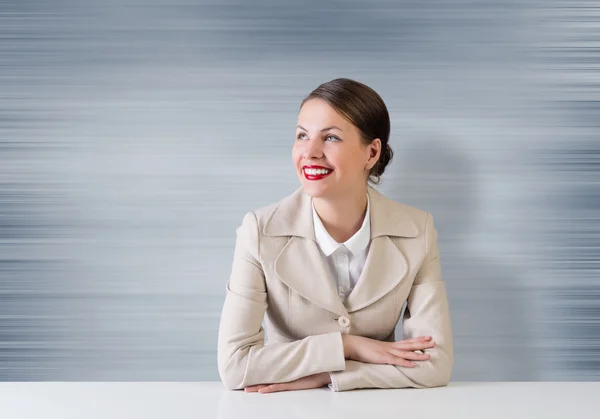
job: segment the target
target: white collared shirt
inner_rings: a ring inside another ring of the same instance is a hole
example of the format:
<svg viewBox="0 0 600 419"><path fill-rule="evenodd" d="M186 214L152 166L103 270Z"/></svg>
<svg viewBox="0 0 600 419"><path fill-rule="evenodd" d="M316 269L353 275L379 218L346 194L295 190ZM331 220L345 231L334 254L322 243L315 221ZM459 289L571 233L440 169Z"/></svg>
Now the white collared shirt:
<svg viewBox="0 0 600 419"><path fill-rule="evenodd" d="M362 224L359 230L349 239L343 243L339 243L334 240L326 230L313 205L313 218L316 241L325 259L330 272L331 276L335 282L341 301L345 300L357 283L365 263L370 243L370 207L369 198L367 194L367 210Z"/></svg>

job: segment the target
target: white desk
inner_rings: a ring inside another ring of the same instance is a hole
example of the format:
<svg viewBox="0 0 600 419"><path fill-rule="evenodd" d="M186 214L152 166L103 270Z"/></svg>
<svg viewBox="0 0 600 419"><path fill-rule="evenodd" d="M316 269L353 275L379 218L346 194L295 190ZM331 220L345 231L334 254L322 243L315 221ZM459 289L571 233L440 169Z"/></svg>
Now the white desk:
<svg viewBox="0 0 600 419"><path fill-rule="evenodd" d="M333 419L366 418L370 419L465 418L532 418L537 419L600 418L600 382L496 382L452 382L449 386L429 389L364 390L336 393L326 388L313 390L264 394L226 391L220 383L177 382L151 383L80 383L70 382L10 383L0 383L0 418L5 419L71 419L131 419L135 418L154 419L211 419L272 418Z"/></svg>

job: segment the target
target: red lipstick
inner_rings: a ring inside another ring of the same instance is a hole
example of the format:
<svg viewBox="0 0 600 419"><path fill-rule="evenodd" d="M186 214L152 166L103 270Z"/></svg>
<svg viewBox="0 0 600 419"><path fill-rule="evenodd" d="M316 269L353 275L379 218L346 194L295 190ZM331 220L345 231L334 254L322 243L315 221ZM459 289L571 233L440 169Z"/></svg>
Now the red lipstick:
<svg viewBox="0 0 600 419"><path fill-rule="evenodd" d="M315 181L324 179L332 173L334 170L327 167L315 165L308 165L302 167L303 174L307 180Z"/></svg>

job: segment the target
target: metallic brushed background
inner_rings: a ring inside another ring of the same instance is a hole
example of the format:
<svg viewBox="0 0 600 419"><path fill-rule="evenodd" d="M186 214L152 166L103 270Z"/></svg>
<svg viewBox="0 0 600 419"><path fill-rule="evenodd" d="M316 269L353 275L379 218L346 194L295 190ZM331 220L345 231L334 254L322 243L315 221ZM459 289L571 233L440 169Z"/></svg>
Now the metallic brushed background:
<svg viewBox="0 0 600 419"><path fill-rule="evenodd" d="M600 4L592 1L361 1L123 0L7 0L0 2L0 380L216 380L216 333L238 225L246 212L280 199L298 187L290 156L299 103L317 84L339 77L352 77L374 87L386 101L392 118L391 144L396 153L379 189L394 199L432 211L438 228L443 272L450 297L456 356L453 380L599 380L600 368Z"/></svg>

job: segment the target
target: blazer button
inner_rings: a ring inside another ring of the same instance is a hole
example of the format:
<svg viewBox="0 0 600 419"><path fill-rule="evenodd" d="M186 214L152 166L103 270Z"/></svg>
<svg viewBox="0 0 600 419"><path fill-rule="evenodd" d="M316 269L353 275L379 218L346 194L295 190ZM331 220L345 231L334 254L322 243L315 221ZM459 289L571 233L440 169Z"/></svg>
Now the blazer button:
<svg viewBox="0 0 600 419"><path fill-rule="evenodd" d="M338 320L339 325L343 327L348 327L350 323L350 320L345 316L341 316Z"/></svg>

